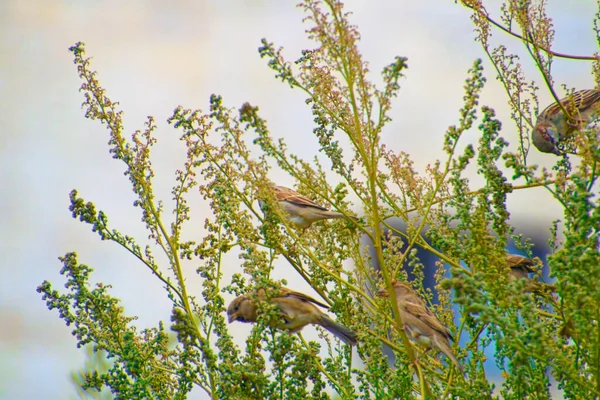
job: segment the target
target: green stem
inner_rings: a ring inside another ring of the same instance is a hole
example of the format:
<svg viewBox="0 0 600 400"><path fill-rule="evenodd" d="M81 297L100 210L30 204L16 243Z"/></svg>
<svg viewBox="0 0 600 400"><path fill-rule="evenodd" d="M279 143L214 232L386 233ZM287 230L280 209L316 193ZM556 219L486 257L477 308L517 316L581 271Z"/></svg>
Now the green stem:
<svg viewBox="0 0 600 400"><path fill-rule="evenodd" d="M315 355L310 347L300 332L298 334L304 346L310 353L313 357L315 363L318 369L326 376L329 381L334 387L338 393L338 394L343 395L343 398L349 398L351 397L341 384L324 368L320 362L319 358Z"/></svg>
<svg viewBox="0 0 600 400"><path fill-rule="evenodd" d="M180 262L175 244L171 241L170 237L160 219L160 216L149 196L150 191L145 180L141 180L138 182L142 187L142 193L138 193L144 205L150 213L155 221L159 231L168 245L168 250L163 247L167 256L173 264L174 269L181 291L180 296L191 326L195 329L198 339L202 338L198 325L194 322L192 309L188 297ZM114 121L106 116L118 114L115 109L111 110L111 114L107 113L104 103L98 96L96 91L91 90L92 94L97 104L102 111L102 119L106 122L114 137L122 139L120 127L115 125ZM210 393L212 399L216 400L216 386L213 369L209 367ZM96 84L92 85L92 77L89 76L89 71L82 65L82 72L80 73L90 87L96 87ZM123 146L123 140L115 140L122 153L128 152ZM160 236L157 236L157 241L161 244ZM128 160L123 161L129 166Z"/></svg>
<svg viewBox="0 0 600 400"><path fill-rule="evenodd" d="M403 253L393 273L395 277L417 240L417 239L421 237L421 233L427 222L431 208L436 202L435 197L442 186L449 172L458 141L458 139L455 141L447 160L443 174L436 181L436 185L423 215L421 215L422 221L408 244L406 249Z"/></svg>

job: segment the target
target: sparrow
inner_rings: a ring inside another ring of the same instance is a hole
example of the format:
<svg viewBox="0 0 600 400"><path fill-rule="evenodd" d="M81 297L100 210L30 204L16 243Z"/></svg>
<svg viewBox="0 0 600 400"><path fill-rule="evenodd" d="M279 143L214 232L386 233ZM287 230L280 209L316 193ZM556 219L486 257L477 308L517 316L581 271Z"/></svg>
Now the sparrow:
<svg viewBox="0 0 600 400"><path fill-rule="evenodd" d="M528 274L536 271L533 267L537 264L531 259L520 255L512 254L507 254L506 264L510 269L510 276L515 279L530 279Z"/></svg>
<svg viewBox="0 0 600 400"><path fill-rule="evenodd" d="M549 106L540 113L532 133L532 141L535 147L540 151L546 153L552 153L558 155L562 154L558 147L560 142L571 137L574 132L583 128L596 117L600 114L600 90L590 89L576 91L570 96L560 99L558 103L554 103ZM570 122L569 117L565 115L559 103L574 117L574 123Z"/></svg>
<svg viewBox="0 0 600 400"><path fill-rule="evenodd" d="M529 274L537 270L533 267L538 264L532 259L520 255L512 254L507 255L506 263L510 270L510 276L512 280L526 279L525 292L532 292L540 294L548 294L548 292L556 292L556 286L536 281L529 278Z"/></svg>
<svg viewBox="0 0 600 400"><path fill-rule="evenodd" d="M353 345L357 345L357 333L350 329L336 322L316 307L317 305L328 310L328 306L304 294L282 287L276 295L270 299L271 303L277 305L282 315L283 321L275 326L278 328L288 330L293 333L298 332L304 327L309 324L314 324L319 325L333 334L346 344ZM229 323L236 321L250 323L256 322L258 317L259 310L256 301L266 301L266 295L264 289L261 289L253 294L249 293L238 297L229 304L227 312Z"/></svg>
<svg viewBox="0 0 600 400"><path fill-rule="evenodd" d="M282 186L273 186L272 188L275 198L280 206L287 214L289 220L297 227L301 229L305 229L315 222L326 219L333 219L346 218L346 216L338 212L330 211L295 191ZM259 205L264 211L264 200L259 200ZM351 218L356 221L356 217L349 217Z"/></svg>
<svg viewBox="0 0 600 400"><path fill-rule="evenodd" d="M437 317L428 309L423 300L419 297L417 293L405 283L394 281L393 285L396 297L398 307L404 330L410 339L423 346L428 349L433 347L445 354L456 366L464 375L464 370L454 355L449 342L454 339L449 329L441 323ZM386 289L382 289L377 294L382 297L390 297Z"/></svg>

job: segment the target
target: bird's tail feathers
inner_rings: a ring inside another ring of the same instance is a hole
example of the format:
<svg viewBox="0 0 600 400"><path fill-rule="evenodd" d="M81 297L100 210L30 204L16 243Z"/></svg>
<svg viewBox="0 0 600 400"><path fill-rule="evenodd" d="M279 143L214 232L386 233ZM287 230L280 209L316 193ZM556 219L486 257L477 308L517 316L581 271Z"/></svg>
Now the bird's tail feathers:
<svg viewBox="0 0 600 400"><path fill-rule="evenodd" d="M349 215L345 215L341 213L327 210L328 211L321 211L319 214L328 219L349 219L356 224L359 220L357 217Z"/></svg>
<svg viewBox="0 0 600 400"><path fill-rule="evenodd" d="M437 340L436 347L450 359L460 371L463 375L464 376L465 375L465 371L461 364L459 363L452 350L448 343Z"/></svg>
<svg viewBox="0 0 600 400"><path fill-rule="evenodd" d="M344 218L346 217L341 213L333 211L327 210L319 210L318 214L325 218L331 219L335 219Z"/></svg>
<svg viewBox="0 0 600 400"><path fill-rule="evenodd" d="M351 345L355 345L358 343L357 338L357 333L349 328L336 322L324 314L319 322L320 327L321 326L333 334L346 344Z"/></svg>

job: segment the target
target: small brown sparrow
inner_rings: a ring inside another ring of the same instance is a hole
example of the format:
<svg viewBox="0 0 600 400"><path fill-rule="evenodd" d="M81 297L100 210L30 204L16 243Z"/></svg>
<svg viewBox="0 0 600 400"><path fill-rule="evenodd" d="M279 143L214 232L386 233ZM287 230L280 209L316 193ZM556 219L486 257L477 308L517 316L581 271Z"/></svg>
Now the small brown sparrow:
<svg viewBox="0 0 600 400"><path fill-rule="evenodd" d="M592 119L600 114L600 90L592 89L576 91L570 96L558 100L568 112L572 113L576 111L571 117L575 119L574 123L569 122L569 118L563 113L562 109L558 103L554 103L549 106L540 113L532 133L532 141L534 145L539 151L558 155L562 154L558 147L560 142L572 136L573 132L580 130L586 126Z"/></svg>
<svg viewBox="0 0 600 400"><path fill-rule="evenodd" d="M305 229L315 222L326 219L330 219L347 218L339 212L330 211L295 191L282 186L273 186L272 188L275 198L280 206L286 213L290 222L300 229ZM262 210L264 206L264 201L259 199L259 204ZM355 220L355 217L349 217Z"/></svg>
<svg viewBox="0 0 600 400"><path fill-rule="evenodd" d="M508 267L510 267L510 277L515 280L520 279L525 279L528 281L525 285L525 292L531 292L541 294L547 294L550 292L555 292L557 288L553 285L540 282L529 278L529 274L537 270L533 267L538 264L531 259L520 255L508 254L506 262Z"/></svg>
<svg viewBox="0 0 600 400"><path fill-rule="evenodd" d="M292 334L299 331L308 324L314 324L319 325L333 334L346 344L353 345L357 344L357 334L352 330L334 321L318 309L315 305L328 309L328 306L304 294L296 292L281 286L277 295L270 299L271 303L277 305L282 315L283 319L282 323L277 324L277 328L289 330ZM227 311L229 323L236 321L253 323L257 321L259 311L255 301L266 301L265 291L261 288L253 297L249 293L238 297L231 302Z"/></svg>
<svg viewBox="0 0 600 400"><path fill-rule="evenodd" d="M537 264L531 259L520 255L512 254L507 254L507 258L506 262L507 266L511 268L510 273L511 277L518 279L529 279L529 273L536 271L533 267Z"/></svg>
<svg viewBox="0 0 600 400"><path fill-rule="evenodd" d="M449 329L441 323L437 317L428 309L424 302L414 290L405 283L394 281L393 285L400 315L403 324L403 328L409 338L428 349L433 347L445 354L456 366L464 375L464 369L459 363L452 351L449 341L454 339ZM384 297L389 297L387 290L383 289L379 291L378 295Z"/></svg>

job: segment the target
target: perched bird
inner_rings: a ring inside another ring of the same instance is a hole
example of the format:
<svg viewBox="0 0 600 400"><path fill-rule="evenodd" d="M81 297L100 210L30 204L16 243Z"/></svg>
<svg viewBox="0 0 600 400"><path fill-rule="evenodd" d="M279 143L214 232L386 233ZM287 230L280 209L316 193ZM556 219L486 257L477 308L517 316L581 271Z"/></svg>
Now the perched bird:
<svg viewBox="0 0 600 400"><path fill-rule="evenodd" d="M527 292L531 292L541 294L547 294L556 291L556 289L554 285L536 281L529 278L529 273L535 272L535 268L536 262L529 258L520 255L508 254L506 262L508 267L510 267L510 275L512 279L526 279L525 290Z"/></svg>
<svg viewBox="0 0 600 400"><path fill-rule="evenodd" d="M357 345L357 334L350 329L334 321L318 309L315 305L328 309L328 306L306 295L281 287L278 294L270 299L271 303L277 305L283 317L283 321L276 326L281 329L286 329L294 333L299 331L305 326L309 324L315 324L321 326L336 336L345 343L351 345ZM261 289L253 296L246 294L238 297L231 302L227 311L229 323L234 321L247 322L256 322L258 317L258 308L255 301L266 301L265 291Z"/></svg>
<svg viewBox="0 0 600 400"><path fill-rule="evenodd" d="M554 103L549 106L540 113L532 133L532 141L535 147L542 152L562 155L557 145L562 141L571 137L574 132L583 128L596 117L600 114L600 90L591 89L576 91L571 95L559 100L560 103L570 114L572 121L565 115L559 103Z"/></svg>
<svg viewBox="0 0 600 400"><path fill-rule="evenodd" d="M507 254L506 264L510 269L510 276L516 279L530 279L528 274L536 271L533 267L537 264L531 259L520 255L512 254Z"/></svg>
<svg viewBox="0 0 600 400"><path fill-rule="evenodd" d="M437 317L429 310L423 301L414 290L405 283L394 281L393 285L400 315L403 324L403 328L409 338L428 349L433 347L445 354L456 366L464 375L464 370L454 355L451 348L449 341L454 339L449 329L441 323ZM388 297L389 293L384 289L379 291L378 295L384 297Z"/></svg>
<svg viewBox="0 0 600 400"><path fill-rule="evenodd" d="M343 214L331 211L319 205L295 191L282 186L273 186L272 188L275 198L283 210L287 213L290 222L301 229L305 229L315 222L326 219L331 219L346 218ZM260 207L264 210L264 200L259 200ZM351 217L354 221L357 218Z"/></svg>

